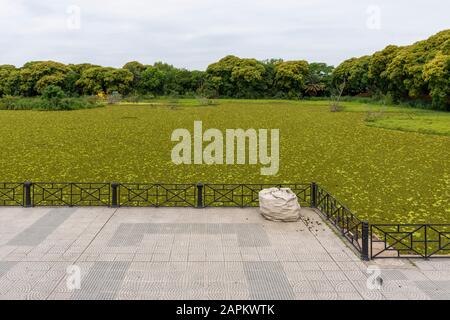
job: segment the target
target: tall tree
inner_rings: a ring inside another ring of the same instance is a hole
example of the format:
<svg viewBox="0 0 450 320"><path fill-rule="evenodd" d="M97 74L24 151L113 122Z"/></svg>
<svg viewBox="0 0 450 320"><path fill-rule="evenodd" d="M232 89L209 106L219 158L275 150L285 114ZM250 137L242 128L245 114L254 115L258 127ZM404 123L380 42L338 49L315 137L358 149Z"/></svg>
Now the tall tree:
<svg viewBox="0 0 450 320"><path fill-rule="evenodd" d="M139 62L136 61L132 61L127 63L123 66L123 69L130 71L133 75L132 91L136 92L138 89L140 84L141 76L142 72L146 69L146 66L145 66Z"/></svg>
<svg viewBox="0 0 450 320"><path fill-rule="evenodd" d="M310 63L308 66L308 73L306 77L305 84L305 93L310 96L321 96L330 94L330 89L332 81L332 75L334 70L334 66L330 66L325 63Z"/></svg>
<svg viewBox="0 0 450 320"><path fill-rule="evenodd" d="M42 61L40 62L32 62L25 64L23 68L20 71L20 90L22 95L27 96L32 96L41 93L46 86L53 85L61 87L64 87L65 76L70 69L64 64L52 61Z"/></svg>
<svg viewBox="0 0 450 320"><path fill-rule="evenodd" d="M0 65L0 97L4 96L5 95L12 95L11 89L9 83L11 75L17 71L16 67L12 65Z"/></svg>
<svg viewBox="0 0 450 320"><path fill-rule="evenodd" d="M303 92L307 74L308 76L308 62L301 60L299 61L290 61L282 62L277 64L275 70L275 85L280 91L284 93L290 98L297 98L301 96Z"/></svg>
<svg viewBox="0 0 450 320"><path fill-rule="evenodd" d="M260 96L266 87L264 76L266 72L264 64L254 59L244 59L234 56L228 56L208 66L207 71L208 80L213 82L218 91L219 95L223 96L243 98L255 98Z"/></svg>
<svg viewBox="0 0 450 320"><path fill-rule="evenodd" d="M141 77L139 91L144 94L148 93L159 94L163 94L165 76L164 72L152 66L148 66L141 74Z"/></svg>
<svg viewBox="0 0 450 320"><path fill-rule="evenodd" d="M370 56L364 56L359 58L352 58L345 61L341 64L334 70L333 77L333 84L338 85L345 82L346 86L344 90L344 94L354 95L361 94L367 94L369 90L368 71L371 58Z"/></svg>

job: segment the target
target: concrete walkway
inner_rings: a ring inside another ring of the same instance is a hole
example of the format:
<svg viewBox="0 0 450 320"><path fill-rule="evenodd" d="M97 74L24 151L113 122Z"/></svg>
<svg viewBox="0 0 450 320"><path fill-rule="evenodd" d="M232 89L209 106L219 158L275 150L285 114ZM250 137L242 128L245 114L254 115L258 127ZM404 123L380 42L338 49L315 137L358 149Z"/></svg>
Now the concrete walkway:
<svg viewBox="0 0 450 320"><path fill-rule="evenodd" d="M231 209L137 208L133 209L87 208L0 208L0 299L450 299L450 258L428 261L391 259L365 263L310 209L303 209L304 220L294 223L277 223L264 220L255 209Z"/></svg>

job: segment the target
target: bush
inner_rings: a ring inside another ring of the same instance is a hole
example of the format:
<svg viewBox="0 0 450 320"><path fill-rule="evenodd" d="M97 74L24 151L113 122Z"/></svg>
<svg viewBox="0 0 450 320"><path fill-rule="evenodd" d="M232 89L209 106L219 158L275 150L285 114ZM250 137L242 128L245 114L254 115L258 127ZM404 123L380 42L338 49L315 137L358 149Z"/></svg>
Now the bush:
<svg viewBox="0 0 450 320"><path fill-rule="evenodd" d="M85 109L99 107L103 104L98 103L96 99L92 99L91 97L73 98L44 98L42 97L28 98L5 96L7 97L0 99L0 109L5 110L38 110L47 111L70 110Z"/></svg>
<svg viewBox="0 0 450 320"><path fill-rule="evenodd" d="M1 99L0 100L0 109L5 110L28 110L37 109L41 108L40 100L42 99L38 98L27 98L8 96L6 96Z"/></svg>
<svg viewBox="0 0 450 320"><path fill-rule="evenodd" d="M215 105L214 101L211 99L209 99L205 97L197 97L197 101L199 105L204 106L208 106Z"/></svg>
<svg viewBox="0 0 450 320"><path fill-rule="evenodd" d="M42 92L42 93L41 97L46 100L58 99L62 99L65 98L65 94L63 90L58 86L52 85L48 85Z"/></svg>
<svg viewBox="0 0 450 320"><path fill-rule="evenodd" d="M384 118L384 115L382 111L380 112L375 112L369 111L366 115L364 120L371 123L375 122Z"/></svg>

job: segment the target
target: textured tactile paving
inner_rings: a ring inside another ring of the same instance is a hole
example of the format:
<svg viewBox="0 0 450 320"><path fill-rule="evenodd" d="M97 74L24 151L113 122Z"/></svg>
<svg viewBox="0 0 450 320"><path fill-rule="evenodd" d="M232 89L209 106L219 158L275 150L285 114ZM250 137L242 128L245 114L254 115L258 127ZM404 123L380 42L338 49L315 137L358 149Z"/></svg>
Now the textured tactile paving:
<svg viewBox="0 0 450 320"><path fill-rule="evenodd" d="M251 299L294 299L295 297L294 291L287 278L285 272L281 263L277 262L244 262L243 265L249 288L250 296Z"/></svg>
<svg viewBox="0 0 450 320"><path fill-rule="evenodd" d="M406 275L400 270L383 270L381 274L382 279L386 281L406 280L408 279Z"/></svg>
<svg viewBox="0 0 450 320"><path fill-rule="evenodd" d="M17 264L17 262L9 261L0 261L0 279L3 276L11 269Z"/></svg>
<svg viewBox="0 0 450 320"><path fill-rule="evenodd" d="M39 219L38 220L15 237L9 241L8 245L17 246L35 246L41 243L45 239L53 232L65 221L74 213L76 209L72 208L56 208L58 209L53 209Z"/></svg>
<svg viewBox="0 0 450 320"><path fill-rule="evenodd" d="M266 233L260 224L220 224L210 223L206 224L186 223L166 223L160 224L148 223L120 224L107 246L113 247L128 246L135 246L141 243L145 234L156 235L193 234L194 235L223 235L236 234L239 246L244 247L262 247L269 246L270 242Z"/></svg>
<svg viewBox="0 0 450 320"><path fill-rule="evenodd" d="M105 299L114 299L121 287L131 262L96 262L89 270L85 277L82 277L81 282L81 288L74 291L71 297L73 299L86 300L91 300L96 299L100 300Z"/></svg>
<svg viewBox="0 0 450 320"><path fill-rule="evenodd" d="M450 298L450 281L418 281L414 283L419 289L431 299L434 300L449 300Z"/></svg>

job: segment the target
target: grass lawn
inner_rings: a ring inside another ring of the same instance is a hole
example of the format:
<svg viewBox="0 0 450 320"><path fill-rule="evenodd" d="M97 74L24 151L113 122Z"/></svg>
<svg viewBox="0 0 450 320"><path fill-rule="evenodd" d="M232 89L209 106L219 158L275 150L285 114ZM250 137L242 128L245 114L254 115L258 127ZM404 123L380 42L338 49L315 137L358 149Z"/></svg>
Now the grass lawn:
<svg viewBox="0 0 450 320"><path fill-rule="evenodd" d="M380 106L370 106L366 104L347 102L343 111L331 113L326 101L281 101L221 100L211 106L200 105L196 100L159 100L148 104L126 104L86 110L54 112L24 111L0 111L0 181L53 181L100 182L104 181L137 182L195 182L200 181L214 183L305 182L316 181L333 193L360 217L374 222L450 222L450 114L400 108L384 109ZM280 128L280 170L277 176L260 176L260 166L224 165L174 165L171 161L171 149L175 144L170 141L172 130L187 127L192 133L194 120L202 120L204 128L232 129L237 128ZM384 114L370 123L366 121L368 111L380 112ZM401 130L387 130L380 127Z"/></svg>
<svg viewBox="0 0 450 320"><path fill-rule="evenodd" d="M428 134L434 134L450 136L450 113L438 113L417 113L415 114L401 113L394 115L382 116L371 124L371 126L389 129L423 133Z"/></svg>

